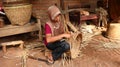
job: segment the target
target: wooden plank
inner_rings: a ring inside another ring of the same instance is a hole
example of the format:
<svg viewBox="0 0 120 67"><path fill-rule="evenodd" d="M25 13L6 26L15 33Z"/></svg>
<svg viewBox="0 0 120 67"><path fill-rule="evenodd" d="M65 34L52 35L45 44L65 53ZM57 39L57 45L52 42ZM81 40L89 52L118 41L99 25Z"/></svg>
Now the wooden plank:
<svg viewBox="0 0 120 67"><path fill-rule="evenodd" d="M2 28L0 28L0 37L8 36L18 34L30 32L39 30L38 23L34 24L32 24L28 23L28 24L21 26L17 26L9 25Z"/></svg>
<svg viewBox="0 0 120 67"><path fill-rule="evenodd" d="M19 41L13 41L9 42L1 43L2 46L7 45L14 45L24 43L22 40L17 40Z"/></svg>
<svg viewBox="0 0 120 67"><path fill-rule="evenodd" d="M13 45L18 45L19 43L19 46L22 50L23 48L24 42L21 40L17 40L19 41L14 41L1 43L2 48L3 52L6 52L7 50L7 46L11 45L15 46Z"/></svg>

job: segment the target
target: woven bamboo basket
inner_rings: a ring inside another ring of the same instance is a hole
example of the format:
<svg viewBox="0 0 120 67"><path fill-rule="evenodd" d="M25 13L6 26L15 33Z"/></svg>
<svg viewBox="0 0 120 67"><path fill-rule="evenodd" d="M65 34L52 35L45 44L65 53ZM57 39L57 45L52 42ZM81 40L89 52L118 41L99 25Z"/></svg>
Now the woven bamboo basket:
<svg viewBox="0 0 120 67"><path fill-rule="evenodd" d="M110 27L109 25L107 32L107 37L111 39L116 39L120 40L120 23L110 23Z"/></svg>
<svg viewBox="0 0 120 67"><path fill-rule="evenodd" d="M28 0L3 0L3 2L2 0L3 4L11 4L20 3L18 4L22 3L26 3L30 1Z"/></svg>
<svg viewBox="0 0 120 67"><path fill-rule="evenodd" d="M3 8L6 14L12 25L23 25L29 22L31 16L32 10L32 5L30 4L21 4L17 5L13 5L15 6L11 5L12 6L8 5L10 6L4 6L4 8Z"/></svg>
<svg viewBox="0 0 120 67"><path fill-rule="evenodd" d="M22 1L24 0L3 0L3 2L17 2Z"/></svg>

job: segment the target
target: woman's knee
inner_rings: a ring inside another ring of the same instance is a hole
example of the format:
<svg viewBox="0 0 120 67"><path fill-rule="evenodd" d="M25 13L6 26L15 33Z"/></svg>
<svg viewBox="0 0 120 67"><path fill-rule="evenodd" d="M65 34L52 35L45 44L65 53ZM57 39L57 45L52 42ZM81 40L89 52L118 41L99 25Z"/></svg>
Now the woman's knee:
<svg viewBox="0 0 120 67"><path fill-rule="evenodd" d="M64 40L61 44L61 46L65 51L70 49L70 47L69 43L68 43L65 41Z"/></svg>
<svg viewBox="0 0 120 67"><path fill-rule="evenodd" d="M69 50L70 48L69 42L68 44L67 41L64 45L65 50Z"/></svg>

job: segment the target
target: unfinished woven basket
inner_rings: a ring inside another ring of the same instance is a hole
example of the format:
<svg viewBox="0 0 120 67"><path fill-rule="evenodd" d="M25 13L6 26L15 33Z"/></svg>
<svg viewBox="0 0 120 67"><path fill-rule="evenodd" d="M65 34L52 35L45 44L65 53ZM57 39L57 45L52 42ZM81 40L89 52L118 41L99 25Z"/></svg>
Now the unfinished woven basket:
<svg viewBox="0 0 120 67"><path fill-rule="evenodd" d="M80 53L81 53L80 49L82 40L82 34L80 32L76 32L75 34L74 32L70 39L68 39L68 43L70 44L70 50L71 58L75 58L79 57Z"/></svg>
<svg viewBox="0 0 120 67"><path fill-rule="evenodd" d="M10 6L4 6L4 8L3 8L9 20L10 20L12 25L23 25L29 22L31 16L32 10L32 5L30 4L21 4L19 5L13 5L15 6L11 5L12 6L8 5Z"/></svg>

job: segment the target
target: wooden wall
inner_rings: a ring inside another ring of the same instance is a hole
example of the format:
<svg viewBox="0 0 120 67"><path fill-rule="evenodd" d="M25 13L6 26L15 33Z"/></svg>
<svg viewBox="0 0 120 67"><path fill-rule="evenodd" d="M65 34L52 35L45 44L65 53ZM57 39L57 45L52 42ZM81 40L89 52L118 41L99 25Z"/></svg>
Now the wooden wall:
<svg viewBox="0 0 120 67"><path fill-rule="evenodd" d="M97 6L97 0L80 0L82 4L89 4L90 6L91 11L94 11Z"/></svg>
<svg viewBox="0 0 120 67"><path fill-rule="evenodd" d="M114 20L120 17L120 11L119 13L120 9L120 0L109 0L108 8L109 7L108 9L110 14L111 21L112 20Z"/></svg>
<svg viewBox="0 0 120 67"><path fill-rule="evenodd" d="M38 16L42 17L41 18L41 21L44 22L46 22L48 18L47 14L47 10L49 6L56 4L60 5L58 4L60 3L59 0L31 0L32 1L30 1L32 5L33 3L33 15L37 17Z"/></svg>
<svg viewBox="0 0 120 67"><path fill-rule="evenodd" d="M94 11L94 10L97 6L97 0L63 0L64 2L64 4L73 5L77 4L75 5L82 5L80 6L86 5L90 5L90 10L93 11Z"/></svg>
<svg viewBox="0 0 120 67"><path fill-rule="evenodd" d="M33 3L33 14L35 17L40 16L41 17L41 21L44 22L46 22L48 18L47 15L47 13L46 13L49 6L53 5L54 4L58 4L59 7L62 1L63 1L65 5L66 3L71 5L80 4L90 4L91 8L91 10L94 10L96 6L96 1L98 0L29 0L32 5ZM0 0L0 4L1 2L3 0Z"/></svg>
<svg viewBox="0 0 120 67"><path fill-rule="evenodd" d="M91 10L95 10L94 9L96 6L96 0L31 0L30 1L33 5L33 15L37 16L41 16L42 21L41 19L41 21L44 22L48 21L45 19L48 19L47 14L48 13L46 13L49 6L54 4L58 4L60 7L61 2L63 1L65 5L66 3L69 4L73 5L76 4L82 4L80 3L85 4L90 4L91 8Z"/></svg>
<svg viewBox="0 0 120 67"><path fill-rule="evenodd" d="M2 3L2 0L0 0L0 7Z"/></svg>

